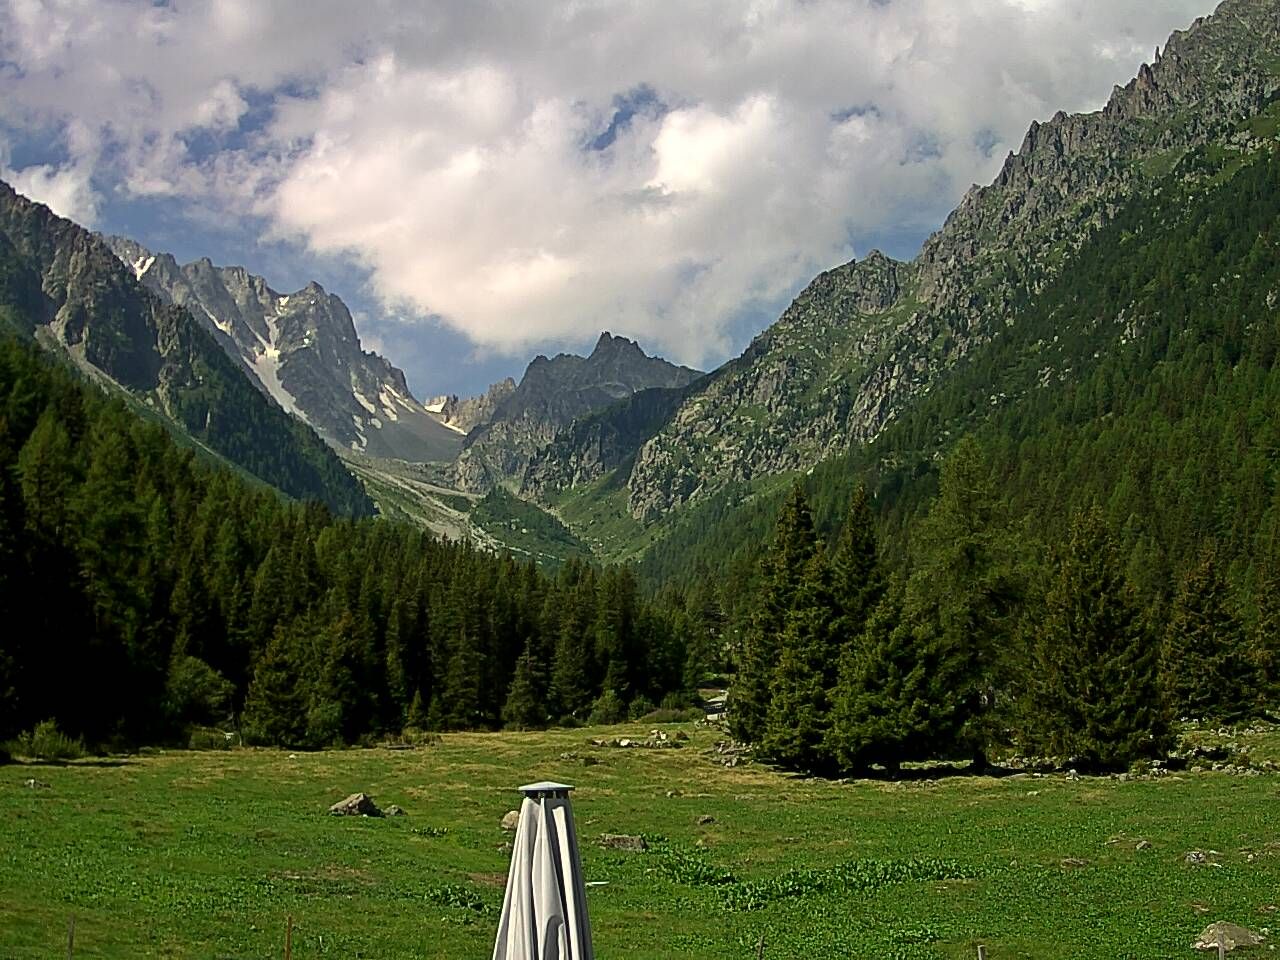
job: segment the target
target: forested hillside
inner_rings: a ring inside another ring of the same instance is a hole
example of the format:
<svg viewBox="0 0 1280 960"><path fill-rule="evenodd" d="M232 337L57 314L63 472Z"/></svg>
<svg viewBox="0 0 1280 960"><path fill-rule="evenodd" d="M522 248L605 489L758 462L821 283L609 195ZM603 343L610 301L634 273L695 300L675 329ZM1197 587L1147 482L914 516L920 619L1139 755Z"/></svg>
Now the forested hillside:
<svg viewBox="0 0 1280 960"><path fill-rule="evenodd" d="M0 183L0 324L35 338L43 345L62 351L83 367L129 391L137 401L199 443L267 483L298 499L318 499L343 514L366 515L373 512L372 502L334 454L308 425L288 415L254 387L245 373L184 308L160 303L110 251L101 239Z"/></svg>
<svg viewBox="0 0 1280 960"><path fill-rule="evenodd" d="M0 651L0 738L52 717L66 731L96 744L180 741L192 725L240 721L247 741L303 746L351 742L413 726L436 729L542 725L563 717L615 719L683 687L684 641L673 618L641 599L629 571L567 564L551 579L534 566L434 539L413 528L375 519L342 519L317 503L294 504L178 447L164 429L148 422L12 335L0 336L0 617L6 625Z"/></svg>
<svg viewBox="0 0 1280 960"><path fill-rule="evenodd" d="M1012 322L986 350L975 352L868 447L819 465L801 480L812 502L818 528L830 534L840 522L850 485L866 481L881 524L886 557L892 568L903 570L921 517L937 489L938 460L963 435L975 438L1009 527L1018 531L1026 564L1037 565L1050 544L1064 542L1072 515L1093 504L1099 505L1145 608L1165 608L1204 541L1211 540L1246 613L1256 610L1263 568L1280 552L1277 472L1280 449L1280 160L1273 145L1253 154L1214 146L1187 153L1152 194L1134 198L1067 262L1058 278L1038 293L1026 291ZM768 536L789 482L775 480L773 489L728 491L691 515L642 565L647 578L660 584L702 575L716 585L726 611L741 619L760 541Z"/></svg>

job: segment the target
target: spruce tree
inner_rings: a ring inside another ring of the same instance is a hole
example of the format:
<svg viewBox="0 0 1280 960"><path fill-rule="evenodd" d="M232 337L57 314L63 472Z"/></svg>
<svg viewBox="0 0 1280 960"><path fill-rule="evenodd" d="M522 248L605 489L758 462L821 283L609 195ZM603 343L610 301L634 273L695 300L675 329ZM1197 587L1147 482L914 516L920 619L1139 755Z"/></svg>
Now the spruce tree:
<svg viewBox="0 0 1280 960"><path fill-rule="evenodd" d="M504 724L509 728L525 730L545 728L550 720L546 700L546 683L545 670L539 661L532 645L528 643L517 661L513 678L502 713Z"/></svg>
<svg viewBox="0 0 1280 960"><path fill-rule="evenodd" d="M810 508L801 487L797 484L782 507L771 544L761 561L759 598L744 637L738 670L729 694L729 719L735 738L750 742L757 741L763 736L772 695L772 682L781 651L781 635L807 565L816 550L817 542Z"/></svg>
<svg viewBox="0 0 1280 960"><path fill-rule="evenodd" d="M1221 570L1215 545L1208 543L1201 550L1199 560L1185 576L1173 604L1164 641L1161 670L1167 697L1177 716L1234 722L1257 713L1258 680L1256 664L1247 648L1243 626L1232 610L1229 589Z"/></svg>
<svg viewBox="0 0 1280 960"><path fill-rule="evenodd" d="M842 528L831 557L831 575L833 599L840 613L836 630L843 643L852 641L861 635L868 619L884 595L885 579L879 560L874 518L864 485L859 484L855 490Z"/></svg>
<svg viewBox="0 0 1280 960"><path fill-rule="evenodd" d="M906 615L903 588L891 584L867 621L862 636L845 647L840 662L838 681L832 695L832 711L826 746L837 768L849 772L865 772L877 764L894 773L904 762L931 759L944 750L957 725L957 702L948 688L953 679L946 671L933 620L910 621Z"/></svg>
<svg viewBox="0 0 1280 960"><path fill-rule="evenodd" d="M763 755L786 767L812 773L829 769L831 764L826 742L830 719L828 692L834 682L840 644L836 632L837 616L831 592L830 575L823 552L819 548L810 558L786 619L780 642L779 658L771 679L771 694L759 748Z"/></svg>
<svg viewBox="0 0 1280 960"><path fill-rule="evenodd" d="M1023 721L1028 745L1039 752L1085 764L1096 770L1123 769L1136 759L1160 757L1169 746L1169 724L1158 675L1158 648L1148 631L1134 591L1122 573L1122 561L1100 511L1095 507L1075 517L1067 544L1053 574L1042 610L1034 613L1032 656Z"/></svg>
<svg viewBox="0 0 1280 960"><path fill-rule="evenodd" d="M1009 681L1005 668L1011 615L1018 593L1008 562L1008 546L999 516L997 496L979 445L969 437L959 443L943 466L939 494L919 528L916 542L920 548L917 567L908 586L905 612L919 643L924 643L937 662L948 705L934 705L955 721L952 731L937 730L938 750L949 755L971 757L976 769L985 766L987 750L1001 735L996 712Z"/></svg>
<svg viewBox="0 0 1280 960"><path fill-rule="evenodd" d="M482 700L482 658L473 641L465 632L460 632L450 652L444 677L441 701L442 719L446 729L457 730L479 729L484 723Z"/></svg>
<svg viewBox="0 0 1280 960"><path fill-rule="evenodd" d="M280 625L256 665L246 698L242 721L244 736L249 742L279 746L297 746L305 743L307 696L302 684L297 652L297 638L292 630ZM300 622L298 632L306 631L310 625Z"/></svg>
<svg viewBox="0 0 1280 960"><path fill-rule="evenodd" d="M584 718L595 696L589 681L591 661L587 644L588 628L588 616L584 598L577 586L569 591L568 601L560 623L560 631L555 643L550 684L551 706L558 717Z"/></svg>

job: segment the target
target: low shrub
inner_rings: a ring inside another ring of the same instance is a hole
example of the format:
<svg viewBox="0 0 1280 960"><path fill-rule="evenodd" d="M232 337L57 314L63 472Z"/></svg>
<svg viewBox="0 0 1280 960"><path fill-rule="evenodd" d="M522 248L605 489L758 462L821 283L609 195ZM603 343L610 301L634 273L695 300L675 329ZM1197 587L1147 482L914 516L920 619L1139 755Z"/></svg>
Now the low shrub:
<svg viewBox="0 0 1280 960"><path fill-rule="evenodd" d="M695 707L677 708L661 707L647 714L642 718L646 723L661 724L686 723L704 719L705 713L700 709Z"/></svg>
<svg viewBox="0 0 1280 960"><path fill-rule="evenodd" d="M416 747L425 747L437 745L441 742L441 736L438 732L424 730L414 726L406 726L400 733L400 742Z"/></svg>
<svg viewBox="0 0 1280 960"><path fill-rule="evenodd" d="M38 724L31 730L21 734L7 745L8 751L14 755L33 760L46 761L63 761L83 758L86 752L83 741L77 738L73 738L61 732L52 718Z"/></svg>
<svg viewBox="0 0 1280 960"><path fill-rule="evenodd" d="M641 694L631 701L628 707L628 718L633 721L638 720L654 711L656 705L647 697Z"/></svg>
<svg viewBox="0 0 1280 960"><path fill-rule="evenodd" d="M627 712L625 703L615 690L606 690L594 703L589 718L589 723L594 726L599 725L611 725L621 723L627 719Z"/></svg>
<svg viewBox="0 0 1280 960"><path fill-rule="evenodd" d="M205 727L193 727L190 732L188 740L188 749L202 751L218 750L222 751L229 750L232 746L235 739L235 734L229 735L218 729Z"/></svg>

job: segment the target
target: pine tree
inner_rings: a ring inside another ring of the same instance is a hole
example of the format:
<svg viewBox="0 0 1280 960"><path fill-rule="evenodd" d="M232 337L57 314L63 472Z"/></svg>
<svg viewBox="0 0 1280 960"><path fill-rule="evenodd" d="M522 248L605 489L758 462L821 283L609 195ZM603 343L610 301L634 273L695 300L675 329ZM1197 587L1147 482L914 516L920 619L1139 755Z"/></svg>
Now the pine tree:
<svg viewBox="0 0 1280 960"><path fill-rule="evenodd" d="M891 584L867 621L862 637L846 646L840 661L838 682L832 694L832 712L826 747L838 769L863 773L878 764L895 773L903 762L930 759L945 751L957 726L957 703L948 687L952 679L946 671L933 620L912 621L907 618L902 587Z"/></svg>
<svg viewBox="0 0 1280 960"><path fill-rule="evenodd" d="M571 588L560 625L560 632L554 647L551 681L551 706L559 717L583 717L592 702L593 692L588 679L592 670L586 639L588 626L584 599L580 596L579 587Z"/></svg>
<svg viewBox="0 0 1280 960"><path fill-rule="evenodd" d="M504 724L510 729L541 729L546 727L550 719L546 702L546 685L545 670L538 660L532 645L528 644L517 661L514 675L502 713Z"/></svg>
<svg viewBox="0 0 1280 960"><path fill-rule="evenodd" d="M463 630L458 635L449 656L444 678L440 705L443 723L447 729L456 730L478 729L484 722L482 699L482 657L470 637Z"/></svg>
<svg viewBox="0 0 1280 960"><path fill-rule="evenodd" d="M1034 637L1024 722L1029 746L1056 757L1073 759L1096 770L1123 769L1136 759L1158 757L1169 747L1169 726L1158 675L1157 647L1146 628L1133 588L1125 580L1118 550L1097 507L1076 516L1068 542L1055 571L1041 611L1036 611L1031 629Z"/></svg>
<svg viewBox="0 0 1280 960"><path fill-rule="evenodd" d="M828 692L834 682L840 644L836 633L837 615L831 592L830 575L823 552L819 549L812 556L806 566L781 636L779 658L770 683L772 692L759 747L763 755L786 767L811 773L827 770L831 765L826 741L830 721Z"/></svg>
<svg viewBox="0 0 1280 960"><path fill-rule="evenodd" d="M885 579L879 561L874 518L865 489L860 483L856 488L843 526L831 557L832 592L839 611L838 635L844 643L859 638L869 617L884 595Z"/></svg>
<svg viewBox="0 0 1280 960"><path fill-rule="evenodd" d="M307 696L302 686L296 648L298 643L294 632L282 626L276 629L271 641L256 664L246 698L242 722L245 737L249 742L280 746L296 746L305 744ZM307 628L300 623L302 631Z"/></svg>
<svg viewBox="0 0 1280 960"><path fill-rule="evenodd" d="M747 742L757 741L763 736L772 695L771 685L781 650L781 635L807 565L818 546L810 508L801 488L797 483L780 512L772 542L761 562L760 596L744 638L740 664L730 692L729 717L734 736Z"/></svg>
<svg viewBox="0 0 1280 960"><path fill-rule="evenodd" d="M985 766L987 751L1001 733L995 710L1010 681L1005 668L1011 614L1018 596L1007 560L1008 546L997 515L998 500L978 443L967 437L958 444L943 467L939 494L919 528L916 542L921 549L918 566L908 586L905 613L919 642L925 644L938 662L939 675L947 677L946 694L951 708L938 712L952 715L956 727L948 734L938 730L939 748L950 754L971 756L975 769Z"/></svg>
<svg viewBox="0 0 1280 960"><path fill-rule="evenodd" d="M1243 625L1231 610L1229 589L1220 568L1216 546L1207 543L1201 550L1199 561L1185 576L1173 604L1164 641L1161 669L1166 695L1177 716L1230 721L1245 719L1257 711L1258 680L1255 663L1246 645Z"/></svg>

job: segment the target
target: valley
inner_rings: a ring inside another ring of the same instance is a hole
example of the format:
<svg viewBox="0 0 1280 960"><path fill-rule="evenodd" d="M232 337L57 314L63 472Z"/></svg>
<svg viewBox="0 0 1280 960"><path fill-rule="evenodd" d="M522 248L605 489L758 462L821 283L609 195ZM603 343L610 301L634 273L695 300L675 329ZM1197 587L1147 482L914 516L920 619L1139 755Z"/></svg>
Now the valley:
<svg viewBox="0 0 1280 960"><path fill-rule="evenodd" d="M533 24L518 5L439 23L344 21L328 56L304 55L219 6L194 46L169 39L199 11L125 2L82 14L127 18L116 42L163 66L232 32L245 41L198 96L106 65L55 116L32 91L78 74L66 52L93 39L70 21L10 44L26 21L0 2L0 91L0 181L0 930L0 955L22 960L59 953L73 918L76 957L230 957L293 956L487 956L502 907L507 865L528 852L501 825L525 781L571 783L596 946L607 957L1149 958L1185 955L1210 922L1243 924L1273 950L1278 914L1280 717L1280 2L1227 0L1168 35L1168 9L1045 2L966 7L869 3L708 7L632 79L607 9L572 6ZM133 114L171 127L133 136L120 121L79 125L122 75ZM407 816L331 817L329 805L361 791ZM309 48L342 18L318 9L298 45ZM1132 78L1092 91L1084 66ZM310 276L358 278L341 296Z"/></svg>

